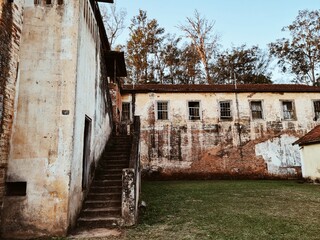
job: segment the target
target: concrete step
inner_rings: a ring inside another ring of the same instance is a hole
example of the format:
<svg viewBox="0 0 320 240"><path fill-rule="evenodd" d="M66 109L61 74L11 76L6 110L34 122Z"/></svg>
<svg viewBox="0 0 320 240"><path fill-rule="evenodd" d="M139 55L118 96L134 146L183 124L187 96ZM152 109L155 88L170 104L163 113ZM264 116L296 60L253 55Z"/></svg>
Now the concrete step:
<svg viewBox="0 0 320 240"><path fill-rule="evenodd" d="M80 215L80 219L82 217L121 217L121 208L119 207L109 207L107 208L87 208L82 210Z"/></svg>
<svg viewBox="0 0 320 240"><path fill-rule="evenodd" d="M103 228L116 227L121 225L121 221L122 221L120 217L80 217L77 222L77 227L81 229L82 228L86 229L99 228Z"/></svg>
<svg viewBox="0 0 320 240"><path fill-rule="evenodd" d="M119 170L118 172L112 173L102 174L104 173L98 174L96 175L95 180L122 180L122 171L120 172Z"/></svg>
<svg viewBox="0 0 320 240"><path fill-rule="evenodd" d="M84 208L82 209L93 208L104 208L115 207L120 208L121 206L121 200L119 199L114 200L105 201L99 200L86 200L84 204Z"/></svg>
<svg viewBox="0 0 320 240"><path fill-rule="evenodd" d="M122 179L119 179L115 180L94 180L92 184L92 187L102 187L117 186L122 187Z"/></svg>
<svg viewBox="0 0 320 240"><path fill-rule="evenodd" d="M90 193L121 193L122 189L122 188L121 184L120 186L91 186L90 191Z"/></svg>
<svg viewBox="0 0 320 240"><path fill-rule="evenodd" d="M115 191L117 192L111 192L107 193L103 192L90 192L87 197L87 200L90 201L108 201L117 200L121 201L122 192L118 191L119 192Z"/></svg>

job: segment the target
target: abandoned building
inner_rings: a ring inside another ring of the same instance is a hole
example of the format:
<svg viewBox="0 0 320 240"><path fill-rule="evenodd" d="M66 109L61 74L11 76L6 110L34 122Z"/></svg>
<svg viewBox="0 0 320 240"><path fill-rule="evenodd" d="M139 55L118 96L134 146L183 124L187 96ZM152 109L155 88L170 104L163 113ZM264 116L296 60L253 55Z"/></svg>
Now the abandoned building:
<svg viewBox="0 0 320 240"><path fill-rule="evenodd" d="M174 179L189 177L214 178L234 177L257 178L284 178L301 176L301 161L298 145L291 145L300 137L320 123L320 88L301 85L191 85L125 85L122 89L122 119L124 124L135 115L141 116L141 147L140 156L142 168L147 176Z"/></svg>
<svg viewBox="0 0 320 240"><path fill-rule="evenodd" d="M112 3L112 0L0 0L0 196L1 238L21 238L51 236L65 236L74 227L89 226L132 225L136 223L140 177L140 161L146 177L161 178L177 178L190 177L211 178L216 177L279 178L296 177L301 175L301 162L298 145L291 144L320 123L320 88L300 85L120 85L118 78L126 76L126 71L123 53L111 51L98 6L98 2Z"/></svg>
<svg viewBox="0 0 320 240"><path fill-rule="evenodd" d="M112 221L124 225L134 223L134 200L121 199L121 189L117 185L122 182L122 168L127 168L128 174L123 178L128 187L133 187L132 174L128 164L124 161L117 173L105 173L97 180L93 175L113 130L113 121L112 104L108 88L108 81L116 81L117 77L126 76L123 54L111 51L101 17L98 2L112 3L112 0L49 0L0 0L0 117L1 121L0 168L1 238L21 238L49 236L66 236L69 230L75 227L78 219L79 225L94 222L92 211L101 215L100 224L107 223L106 215L112 212L116 217ZM94 197L106 198L112 196L102 192L98 193L98 184L109 184L105 189L113 189L117 197L113 206L109 208L98 205L99 199L95 200ZM89 188L92 181L96 185L96 192L92 192ZM86 197L91 194L93 198L84 203ZM126 189L127 196L131 197L133 193ZM106 167L112 165L107 162Z"/></svg>

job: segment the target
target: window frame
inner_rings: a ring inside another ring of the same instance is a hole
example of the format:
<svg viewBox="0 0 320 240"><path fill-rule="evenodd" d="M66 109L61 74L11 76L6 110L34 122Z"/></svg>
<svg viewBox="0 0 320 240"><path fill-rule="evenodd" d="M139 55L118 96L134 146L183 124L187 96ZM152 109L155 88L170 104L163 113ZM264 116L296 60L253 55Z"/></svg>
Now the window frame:
<svg viewBox="0 0 320 240"><path fill-rule="evenodd" d="M262 100L250 100L249 102L251 117L252 120L262 120L264 119L263 102ZM253 110L252 105L253 107L253 103L260 103L260 109L261 107L260 114L260 116L259 117L255 117L254 115L254 111L256 113L259 113L259 111L255 110Z"/></svg>
<svg viewBox="0 0 320 240"><path fill-rule="evenodd" d="M312 104L314 117L314 121L319 121L320 119L320 99L314 99L316 100L312 100ZM316 102L318 106L316 108Z"/></svg>
<svg viewBox="0 0 320 240"><path fill-rule="evenodd" d="M131 121L131 103L129 102L122 102L121 117L121 121ZM128 105L128 118L124 119L124 106L127 105Z"/></svg>
<svg viewBox="0 0 320 240"><path fill-rule="evenodd" d="M294 100L288 99L284 100L280 100L281 104L282 118L282 120L287 121L295 121L297 120L296 115L295 103ZM287 110L285 111L284 107L284 103L291 103L292 110L291 108L291 110ZM286 112L293 112L289 115L291 115L291 118L287 118L286 116Z"/></svg>
<svg viewBox="0 0 320 240"><path fill-rule="evenodd" d="M232 100L222 100L218 102L219 112L219 119L222 121L232 121L233 119L232 102ZM229 110L226 110L222 111L222 104L227 104L225 103L229 104ZM229 112L229 116L225 115L222 115L223 112Z"/></svg>
<svg viewBox="0 0 320 240"><path fill-rule="evenodd" d="M187 103L187 110L188 116L188 120L193 121L200 121L202 119L201 112L201 101L199 100L189 100ZM194 116L196 115L192 115L190 114L191 108L194 109L192 108L196 109L197 108L195 107L190 107L190 103L197 103L200 105L197 107L198 109L198 117L197 115L195 119Z"/></svg>
<svg viewBox="0 0 320 240"><path fill-rule="evenodd" d="M158 100L160 101L156 101L156 119L159 120L164 121L169 120L169 101L165 100ZM164 102L166 105L166 110L161 109L160 111L159 106L159 104L163 104ZM158 114L162 113L161 115L165 113L166 113L166 118L159 118L160 115Z"/></svg>

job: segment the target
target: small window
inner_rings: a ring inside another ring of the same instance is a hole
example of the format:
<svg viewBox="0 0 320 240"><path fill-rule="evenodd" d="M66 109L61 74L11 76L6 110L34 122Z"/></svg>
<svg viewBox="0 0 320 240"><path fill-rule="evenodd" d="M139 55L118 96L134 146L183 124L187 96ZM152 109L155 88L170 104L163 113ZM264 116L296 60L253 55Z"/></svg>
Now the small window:
<svg viewBox="0 0 320 240"><path fill-rule="evenodd" d="M224 120L230 120L232 119L231 110L231 102L229 101L223 101L221 102L220 103L220 118Z"/></svg>
<svg viewBox="0 0 320 240"><path fill-rule="evenodd" d="M315 115L314 120L316 121L320 119L320 100L317 100L313 102L314 106L314 113Z"/></svg>
<svg viewBox="0 0 320 240"><path fill-rule="evenodd" d="M157 119L160 120L168 120L168 102L157 102Z"/></svg>
<svg viewBox="0 0 320 240"><path fill-rule="evenodd" d="M63 0L59 0L57 1L58 5L62 5L63 4Z"/></svg>
<svg viewBox="0 0 320 240"><path fill-rule="evenodd" d="M200 120L200 102L198 101L191 101L189 102L188 102L189 118L189 120Z"/></svg>
<svg viewBox="0 0 320 240"><path fill-rule="evenodd" d="M250 104L251 109L252 119L263 119L262 105L261 101L251 101Z"/></svg>
<svg viewBox="0 0 320 240"><path fill-rule="evenodd" d="M283 117L284 120L294 120L295 118L294 105L293 101L282 101Z"/></svg>
<svg viewBox="0 0 320 240"><path fill-rule="evenodd" d="M122 120L125 121L131 120L130 119L130 103L122 103Z"/></svg>
<svg viewBox="0 0 320 240"><path fill-rule="evenodd" d="M50 0L46 0L46 4L49 5L53 2Z"/></svg>
<svg viewBox="0 0 320 240"><path fill-rule="evenodd" d="M34 4L37 5L39 5L41 0L34 0Z"/></svg>

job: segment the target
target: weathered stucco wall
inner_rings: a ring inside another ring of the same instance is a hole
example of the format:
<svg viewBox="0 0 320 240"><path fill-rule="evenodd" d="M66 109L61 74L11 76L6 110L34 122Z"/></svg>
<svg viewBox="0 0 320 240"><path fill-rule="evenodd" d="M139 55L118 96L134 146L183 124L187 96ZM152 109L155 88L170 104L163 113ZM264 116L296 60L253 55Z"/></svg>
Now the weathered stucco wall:
<svg viewBox="0 0 320 240"><path fill-rule="evenodd" d="M80 210L82 202L88 189L88 185L94 174L95 168L112 130L111 117L111 113L112 109L107 96L108 93L107 82L105 78L106 75L101 47L100 37L98 31L98 26L92 9L88 0L80 1L80 23L78 49L77 72L76 99L75 123L74 136L74 150L71 167L72 172L70 187L69 215L73 226ZM90 153L86 162L83 167L84 143L84 131L86 118L91 121L89 137L90 147ZM87 189L82 187L82 174L85 167L88 177Z"/></svg>
<svg viewBox="0 0 320 240"><path fill-rule="evenodd" d="M311 180L315 180L319 181L320 179L320 144L311 144L313 145L309 145L301 146L302 167L302 174L304 178L310 178Z"/></svg>
<svg viewBox="0 0 320 240"><path fill-rule="evenodd" d="M7 169L8 159L10 148L10 140L12 128L16 91L17 85L18 87L17 75L19 63L19 54L22 25L23 15L22 0L18 0L11 3L5 0L0 0L0 224L1 222L1 215L3 202L3 198L5 193L5 180Z"/></svg>
<svg viewBox="0 0 320 240"><path fill-rule="evenodd" d="M106 69L104 58L102 54L99 30L89 0L73 1L51 1L51 5L41 0L38 5L32 0L26 0L24 6L24 21L21 42L19 78L19 91L17 97L11 143L12 148L9 155L7 181L17 186L12 195L5 197L2 228L3 237L18 238L49 236L63 236L67 234L68 228L74 225L96 165L112 130L111 109L107 94Z"/></svg>
<svg viewBox="0 0 320 240"><path fill-rule="evenodd" d="M26 182L26 191L25 196L6 196L3 215L2 231L4 237L21 237L51 235L65 235L68 227L68 206L69 188L73 142L73 137L75 109L75 94L78 24L79 1L64 1L65 5L58 5L56 0L49 4L42 2L36 6L33 0L26 0L24 7L24 20L21 44L19 78L19 93L17 98L16 113L14 120L13 130L7 177L7 182Z"/></svg>
<svg viewBox="0 0 320 240"><path fill-rule="evenodd" d="M149 173L159 174L163 177L173 177L177 178L186 176L202 177L279 177L296 176L300 174L301 161L298 147L290 145L297 139L317 124L314 120L313 100L319 99L319 93L213 93L189 93L136 93L135 108L135 115L141 116L141 159L143 168ZM291 121L283 120L281 100L294 100L296 119ZM200 120L188 120L188 101L200 101ZM157 101L168 101L169 120L157 120ZM220 120L219 101L230 101L232 119L226 120ZM261 101L263 109L263 119L252 119L250 105L253 100ZM128 94L123 96L123 101L129 101L132 96Z"/></svg>

